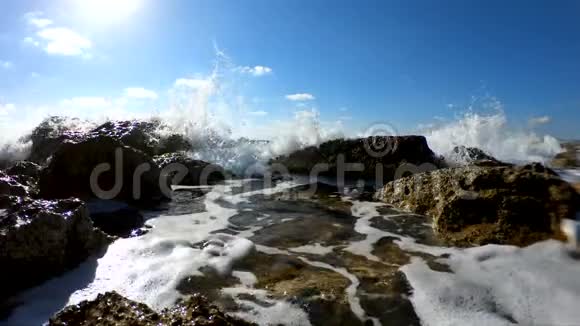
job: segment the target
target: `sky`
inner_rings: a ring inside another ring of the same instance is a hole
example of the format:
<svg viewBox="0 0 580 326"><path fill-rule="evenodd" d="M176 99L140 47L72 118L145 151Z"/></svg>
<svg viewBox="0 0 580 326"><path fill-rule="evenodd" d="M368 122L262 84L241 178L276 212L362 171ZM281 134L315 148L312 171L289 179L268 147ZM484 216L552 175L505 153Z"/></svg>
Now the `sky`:
<svg viewBox="0 0 580 326"><path fill-rule="evenodd" d="M0 3L0 121L6 125L51 114L116 117L126 113L137 115L147 112L169 112L187 97L188 105L206 106L232 125L245 125L250 134L260 126L292 118L304 112L316 114L325 125L339 125L347 129L363 128L381 122L394 126L401 132L412 132L419 126L452 119L469 108L480 112L501 106L512 125L564 138L580 138L580 1L574 1L352 1L255 0L243 1L205 0L13 0Z"/></svg>

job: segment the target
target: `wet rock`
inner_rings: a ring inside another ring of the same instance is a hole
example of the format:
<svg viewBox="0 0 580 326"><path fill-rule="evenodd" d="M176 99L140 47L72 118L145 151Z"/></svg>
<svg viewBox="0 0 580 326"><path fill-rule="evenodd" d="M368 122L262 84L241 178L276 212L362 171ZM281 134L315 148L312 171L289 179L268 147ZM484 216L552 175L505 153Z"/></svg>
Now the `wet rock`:
<svg viewBox="0 0 580 326"><path fill-rule="evenodd" d="M214 184L224 180L228 175L224 169L217 165L205 162L200 160L196 160L189 158L184 153L169 153L157 156L152 159L158 166L169 174L173 185L183 185L190 186ZM185 172L183 179L179 180L178 171L179 168Z"/></svg>
<svg viewBox="0 0 580 326"><path fill-rule="evenodd" d="M382 180L393 180L397 172L404 173L404 171L397 171L400 165L404 163L420 166L427 162L429 169L434 169L441 165L441 159L436 156L428 146L425 137L421 136L378 136L358 139L344 139L334 140L323 143L317 147L309 147L295 152L287 156L280 157L270 162L272 164L280 164L286 167L290 173L303 174L310 174L316 164L328 164L328 169L321 170L320 175L336 176L341 167L338 161L342 156L345 163L360 163L364 171L345 171L345 177L350 178L359 178L359 177L376 180L376 170L377 166L381 167L383 172Z"/></svg>
<svg viewBox="0 0 580 326"><path fill-rule="evenodd" d="M0 266L2 266L2 278L0 278L1 296L6 296L59 274L66 270L75 266L91 255L96 254L112 240L93 226L84 202L74 199L60 200L56 201L38 200L23 197L7 196L0 196Z"/></svg>
<svg viewBox="0 0 580 326"><path fill-rule="evenodd" d="M89 210L91 220L93 221L94 226L110 235L121 237L128 237L134 235L139 235L143 233L139 230L144 224L145 219L141 214L138 209L122 202L95 199L87 202L87 206Z"/></svg>
<svg viewBox="0 0 580 326"><path fill-rule="evenodd" d="M33 162L25 161L19 161L6 170L6 174L10 176L16 181L22 185L26 187L27 192L27 196L31 196L35 197L38 193L38 181L41 169L41 167Z"/></svg>
<svg viewBox="0 0 580 326"><path fill-rule="evenodd" d="M457 146L451 151L450 156L446 161L448 165L460 164L465 165L495 166L504 165L504 163L480 149L475 147Z"/></svg>
<svg viewBox="0 0 580 326"><path fill-rule="evenodd" d="M74 197L83 198L97 197L103 199L114 199L145 204L154 204L169 197L170 193L164 192L161 186L165 181L160 176L160 170L154 162L145 154L138 150L125 146L116 140L105 136L95 136L76 143L70 142L63 143L53 156L48 166L42 170L39 182L40 197L49 199ZM94 183L100 187L101 191L93 191L91 184L91 176L94 172ZM97 174L98 168L101 168L102 173Z"/></svg>
<svg viewBox="0 0 580 326"><path fill-rule="evenodd" d="M13 177L4 173L4 172L0 171L0 195L24 196L29 196L28 188L20 183Z"/></svg>
<svg viewBox="0 0 580 326"><path fill-rule="evenodd" d="M562 238L559 228L561 218L574 218L578 208L579 196L569 184L559 178L555 172L539 164L532 164L524 166L501 166L489 167L473 166L445 169L415 175L388 183L385 187L376 194L376 198L394 206L420 214L425 214L433 217L433 227L438 236L450 244L462 246L479 245L490 243L509 244L524 246L540 240L554 237Z"/></svg>
<svg viewBox="0 0 580 326"><path fill-rule="evenodd" d="M55 116L51 116L40 123L32 132L28 139L32 143L30 156L28 160L40 164L44 164L49 157L66 141L78 141L84 138L88 124L78 119L73 119L65 117Z"/></svg>
<svg viewBox="0 0 580 326"><path fill-rule="evenodd" d="M119 325L151 326L164 325L213 325L217 326L236 325L253 325L239 319L226 315L201 296L195 295L160 313L154 311L144 304L135 302L123 297L115 292L108 292L104 294L99 294L95 301L84 301L76 305L67 307L50 319L49 326L86 325L106 325L110 326Z"/></svg>
<svg viewBox="0 0 580 326"><path fill-rule="evenodd" d="M141 121L137 120L123 121L109 121L95 128L93 124L74 118L53 116L44 120L24 141L31 141L32 145L29 160L43 165L65 142L80 142L88 138L107 137L114 139L125 145L142 151L151 156L177 151L187 151L192 149L191 143L179 134L160 132L164 127L159 120Z"/></svg>
<svg viewBox="0 0 580 326"><path fill-rule="evenodd" d="M184 151L191 150L191 144L180 135L176 134L171 134L167 136L160 135L158 131L161 126L161 122L157 120L145 121L133 120L127 121L110 121L103 124L91 131L92 136L106 136L117 140L127 146L138 149L151 156L178 151Z"/></svg>

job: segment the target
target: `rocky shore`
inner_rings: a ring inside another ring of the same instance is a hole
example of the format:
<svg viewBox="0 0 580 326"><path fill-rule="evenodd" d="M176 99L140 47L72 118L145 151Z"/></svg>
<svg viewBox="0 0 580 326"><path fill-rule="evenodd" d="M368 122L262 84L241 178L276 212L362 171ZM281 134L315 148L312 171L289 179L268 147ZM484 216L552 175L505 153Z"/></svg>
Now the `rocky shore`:
<svg viewBox="0 0 580 326"><path fill-rule="evenodd" d="M250 288L268 292L268 296L237 299L263 303L273 298L289 300L309 309L309 319L320 326L332 315L331 325L372 323L366 313L370 312L379 319L415 325L420 323L408 299L411 291L399 269L416 257L423 258L434 271L447 272L447 267L437 262L437 255L427 250L409 250L414 246L447 246L468 247L496 244L525 246L548 239L566 240L559 226L563 219L574 219L580 208L580 187L563 181L556 172L538 163L519 166L505 163L478 149L460 146L446 159L435 155L422 135L333 140L270 160L270 166L276 173L282 167L292 174L310 174L316 167L320 176L333 177L344 171L345 177L388 182L373 193L368 187L357 193L348 193L320 183L315 193L296 188L256 199L263 219L281 215L275 223L265 224L238 198L219 208L220 212L237 209L242 213L228 217L225 225L236 222L239 226L226 233L246 236L259 248L235 263L235 267L257 277ZM74 268L89 257L102 254L116 238L140 236L146 233L144 209L151 211L166 209L175 215L192 210L192 198L203 196L211 190L172 193L171 186L213 186L234 176L219 165L193 159L187 153L195 150L195 146L179 135L165 132L160 121L114 121L88 128L67 124L66 118L50 117L31 133L32 152L26 161L12 162L0 175L0 263L3 269L1 307L15 294ZM51 325L250 325L245 321L223 314L224 308L242 309L241 305L223 301L217 289L237 284L235 280L217 275L200 283L190 276L179 283L179 291L190 296L173 307L159 312L111 291L100 295L94 300L65 308L50 320ZM563 166L575 165L572 155L562 154L554 159ZM389 220L373 215L377 209L389 210ZM365 295L352 295L353 279ZM290 252L310 248L299 258L291 257ZM220 304L219 309L197 293L202 293ZM188 248L204 248L209 244L188 244ZM235 196L240 190L232 188L228 195ZM384 311L383 303L392 306L391 311ZM359 165L345 169L343 163ZM225 240L216 241L223 249Z"/></svg>

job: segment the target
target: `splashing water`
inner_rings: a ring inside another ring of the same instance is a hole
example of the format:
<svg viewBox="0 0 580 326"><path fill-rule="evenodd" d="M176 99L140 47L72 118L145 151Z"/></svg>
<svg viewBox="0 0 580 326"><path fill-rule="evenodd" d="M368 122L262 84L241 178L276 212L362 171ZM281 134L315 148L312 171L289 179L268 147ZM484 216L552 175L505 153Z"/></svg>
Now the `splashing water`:
<svg viewBox="0 0 580 326"><path fill-rule="evenodd" d="M535 161L546 162L562 151L559 141L554 137L547 135L540 136L531 131L519 130L510 128L505 113L500 110L490 114L481 114L470 112L466 113L460 118L432 129L424 133L432 150L445 156L449 156L455 146L461 145L480 148L498 159L516 163Z"/></svg>

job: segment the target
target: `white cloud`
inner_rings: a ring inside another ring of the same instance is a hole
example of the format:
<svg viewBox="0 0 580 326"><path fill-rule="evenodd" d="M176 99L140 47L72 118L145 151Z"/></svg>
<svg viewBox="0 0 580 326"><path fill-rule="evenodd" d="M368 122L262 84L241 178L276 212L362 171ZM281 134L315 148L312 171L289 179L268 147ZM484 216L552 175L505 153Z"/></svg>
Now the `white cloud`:
<svg viewBox="0 0 580 326"><path fill-rule="evenodd" d="M130 88L126 88L124 93L126 97L130 98L139 99L148 99L155 100L158 98L158 94L154 91L139 87L128 87Z"/></svg>
<svg viewBox="0 0 580 326"><path fill-rule="evenodd" d="M103 97L92 97L89 96L85 97L74 97L69 99L65 99L61 101L61 105L67 107L71 107L77 109L88 108L90 109L107 107L111 105L111 101Z"/></svg>
<svg viewBox="0 0 580 326"><path fill-rule="evenodd" d="M250 115L257 116L264 116L268 115L268 112L264 111L252 111L247 113Z"/></svg>
<svg viewBox="0 0 580 326"><path fill-rule="evenodd" d="M76 32L70 29L62 27L58 27L54 28L46 28L37 32L37 34L45 43L43 47L48 54L53 54L69 56L87 55L89 50L92 46L92 42Z"/></svg>
<svg viewBox="0 0 580 326"><path fill-rule="evenodd" d="M0 60L0 68L6 69L10 69L14 67L14 64L12 62L8 61L6 61Z"/></svg>
<svg viewBox="0 0 580 326"><path fill-rule="evenodd" d="M270 74L273 72L272 68L266 66L262 66L258 65L253 67L246 66L238 67L234 70L240 71L238 72L249 74L258 77Z"/></svg>
<svg viewBox="0 0 580 326"><path fill-rule="evenodd" d="M43 17L45 15L41 12L35 11L37 12L30 12L25 14L24 17L28 24L38 28L44 28L48 26L53 24L53 21L47 18Z"/></svg>
<svg viewBox="0 0 580 326"><path fill-rule="evenodd" d="M76 56L90 57L88 52L93 46L92 42L87 38L72 29L65 27L53 27L53 21L43 17L42 12L33 12L25 14L25 19L29 25L36 29L35 36L28 36L23 39L24 43L41 48L47 53L53 55Z"/></svg>
<svg viewBox="0 0 580 326"><path fill-rule="evenodd" d="M529 122L530 125L533 126L541 125L550 123L551 121L551 117L547 116L541 116L539 117L535 117L530 119Z"/></svg>
<svg viewBox="0 0 580 326"><path fill-rule="evenodd" d="M295 94L290 94L285 96L286 98L287 99L291 101L307 101L314 100L315 98L312 94L306 93L297 93Z"/></svg>
<svg viewBox="0 0 580 326"><path fill-rule="evenodd" d="M347 112L349 109L346 107L342 107L338 109L340 110L338 111L343 112Z"/></svg>

